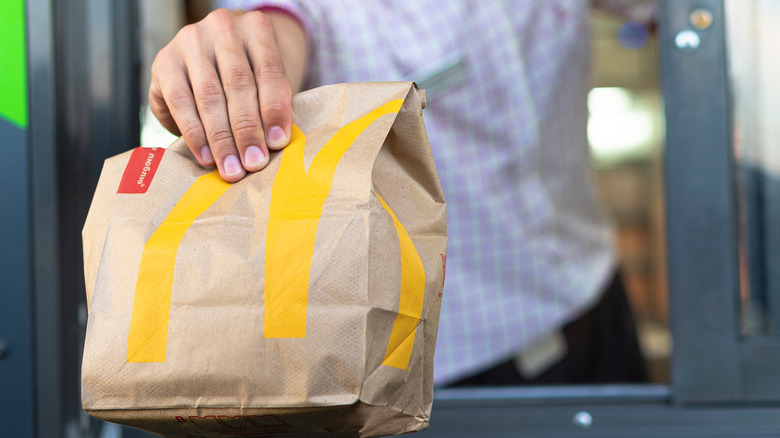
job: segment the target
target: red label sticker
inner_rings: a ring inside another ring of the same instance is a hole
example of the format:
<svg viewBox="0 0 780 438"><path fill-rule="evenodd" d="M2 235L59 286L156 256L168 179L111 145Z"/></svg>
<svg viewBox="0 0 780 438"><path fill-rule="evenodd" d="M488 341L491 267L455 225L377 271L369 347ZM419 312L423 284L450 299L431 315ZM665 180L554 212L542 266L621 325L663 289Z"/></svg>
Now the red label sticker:
<svg viewBox="0 0 780 438"><path fill-rule="evenodd" d="M147 148L139 147L133 150L133 151L123 174L117 193L120 194L139 194L146 193L160 163L165 149L161 148Z"/></svg>

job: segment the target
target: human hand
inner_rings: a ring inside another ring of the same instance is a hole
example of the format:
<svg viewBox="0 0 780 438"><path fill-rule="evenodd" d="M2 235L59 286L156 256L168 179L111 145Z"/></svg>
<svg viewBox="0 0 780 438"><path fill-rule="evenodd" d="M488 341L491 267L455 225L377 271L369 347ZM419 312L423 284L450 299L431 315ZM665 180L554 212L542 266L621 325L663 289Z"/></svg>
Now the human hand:
<svg viewBox="0 0 780 438"><path fill-rule="evenodd" d="M305 35L296 21L287 16L273 16L256 11L237 14L221 9L213 12L201 21L183 28L170 43L159 52L153 64L149 96L151 110L165 128L177 135L181 135L200 164L204 166L216 165L222 178L229 182L239 181L248 172L258 171L268 163L269 149L280 149L288 144L292 125L292 79L297 92L305 69ZM286 71L285 66L292 66L292 72ZM286 31L282 36L279 29Z"/></svg>

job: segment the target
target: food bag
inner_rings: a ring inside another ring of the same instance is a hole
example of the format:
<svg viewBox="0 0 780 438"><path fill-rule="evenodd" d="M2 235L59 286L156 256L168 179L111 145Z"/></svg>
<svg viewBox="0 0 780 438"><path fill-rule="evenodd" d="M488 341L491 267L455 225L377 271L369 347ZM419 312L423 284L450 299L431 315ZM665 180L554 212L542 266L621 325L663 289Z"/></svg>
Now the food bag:
<svg viewBox="0 0 780 438"><path fill-rule="evenodd" d="M82 404L87 413L101 419L133 426L165 436L380 436L415 431L427 428L432 402L433 355L445 272L446 234L445 203L422 119L424 95L412 82L335 84L299 93L293 100L294 124L289 147L272 154L266 168L229 185L211 168L200 167L181 138L166 149L138 148L106 160L83 231L86 287L89 313L82 371Z"/></svg>

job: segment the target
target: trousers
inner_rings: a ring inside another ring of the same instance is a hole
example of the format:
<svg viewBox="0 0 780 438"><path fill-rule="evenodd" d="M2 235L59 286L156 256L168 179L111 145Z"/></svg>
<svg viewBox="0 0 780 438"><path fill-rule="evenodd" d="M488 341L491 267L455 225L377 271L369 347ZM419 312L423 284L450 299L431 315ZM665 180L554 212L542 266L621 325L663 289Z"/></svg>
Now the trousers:
<svg viewBox="0 0 780 438"><path fill-rule="evenodd" d="M561 330L566 342L566 353L564 357L533 378L525 378L519 370L513 357L487 370L454 382L448 387L497 386L547 384L616 383L638 383L647 381L648 377L643 356L639 344L635 322L619 272L616 272L597 303L578 318L566 324Z"/></svg>

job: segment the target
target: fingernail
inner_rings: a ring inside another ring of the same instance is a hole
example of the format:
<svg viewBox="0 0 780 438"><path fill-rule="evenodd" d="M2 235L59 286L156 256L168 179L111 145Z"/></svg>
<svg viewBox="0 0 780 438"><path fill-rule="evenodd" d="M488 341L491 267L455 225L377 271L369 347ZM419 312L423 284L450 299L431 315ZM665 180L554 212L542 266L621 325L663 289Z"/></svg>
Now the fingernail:
<svg viewBox="0 0 780 438"><path fill-rule="evenodd" d="M251 166L253 167L262 165L266 159L266 156L259 147L255 146L249 146L246 150L244 156L245 161L247 166Z"/></svg>
<svg viewBox="0 0 780 438"><path fill-rule="evenodd" d="M213 157L210 150L209 146L205 146L201 149L200 153L202 161L206 163L212 163L213 161Z"/></svg>
<svg viewBox="0 0 780 438"><path fill-rule="evenodd" d="M274 147L280 147L285 145L286 140L287 136L283 129L277 126L272 126L268 131L266 135L266 139L269 146Z"/></svg>
<svg viewBox="0 0 780 438"><path fill-rule="evenodd" d="M238 159L235 155L229 155L225 160L223 164L225 173L228 176L233 176L241 173L243 169Z"/></svg>

